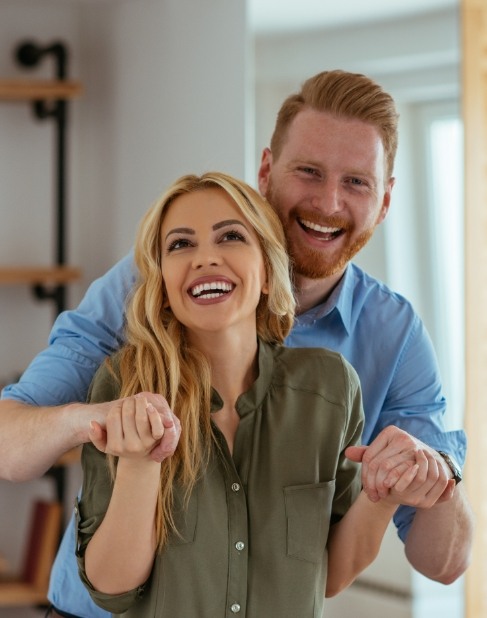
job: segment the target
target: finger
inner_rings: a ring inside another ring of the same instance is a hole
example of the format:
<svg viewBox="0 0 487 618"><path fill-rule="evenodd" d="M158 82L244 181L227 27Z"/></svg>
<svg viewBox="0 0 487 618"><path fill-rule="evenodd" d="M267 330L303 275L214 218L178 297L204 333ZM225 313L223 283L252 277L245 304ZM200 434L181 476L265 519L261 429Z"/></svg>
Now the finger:
<svg viewBox="0 0 487 618"><path fill-rule="evenodd" d="M90 422L90 426L89 437L94 446L100 451L104 453L106 452L107 439L106 438L106 432L103 428L98 422L94 420Z"/></svg>
<svg viewBox="0 0 487 618"><path fill-rule="evenodd" d="M124 441L130 444L134 442L134 437L138 438L138 434L135 417L136 413L136 399L134 396L122 401L121 412L121 418L123 437Z"/></svg>
<svg viewBox="0 0 487 618"><path fill-rule="evenodd" d="M454 479L449 479L447 483L447 486L444 491L438 499L437 502L438 503L444 502L450 500L453 496L455 490L456 484Z"/></svg>
<svg viewBox="0 0 487 618"><path fill-rule="evenodd" d="M396 452L404 450L406 448L410 448L412 436L395 426L388 426L380 432L376 438L369 444L367 449L369 458L372 459L387 449L391 445L395 446Z"/></svg>
<svg viewBox="0 0 487 618"><path fill-rule="evenodd" d="M152 445L153 441L150 418L149 417L148 402L145 396L140 394L134 396L135 412L135 428L141 444L147 446Z"/></svg>
<svg viewBox="0 0 487 618"><path fill-rule="evenodd" d="M403 474L411 469L415 464L409 461L400 464L393 468L386 477L384 481L385 487L390 488L394 487ZM418 473L416 472L414 476Z"/></svg>
<svg viewBox="0 0 487 618"><path fill-rule="evenodd" d="M369 497L376 495L379 499L387 496L389 492L389 487L385 480L392 474L395 481L399 478L400 474L393 473L393 470L399 467L402 473L406 468L411 468L415 463L414 453L408 452L397 453L394 448L387 448L381 453L370 461L368 452L365 453L363 459L363 469L362 473L363 483L367 490Z"/></svg>
<svg viewBox="0 0 487 618"><path fill-rule="evenodd" d="M164 429L164 436L151 452L151 457L154 461L161 462L168 457L172 456L176 450L181 432L181 427L179 419L169 410L164 415L163 419Z"/></svg>
<svg viewBox="0 0 487 618"><path fill-rule="evenodd" d="M407 469L401 476L394 485L394 489L398 492L403 492L407 490L410 486L414 480L417 474L419 469L419 465L415 464Z"/></svg>
<svg viewBox="0 0 487 618"><path fill-rule="evenodd" d="M367 449L367 446L350 446L345 449L345 456L352 461L360 463L362 460L363 456Z"/></svg>
<svg viewBox="0 0 487 618"><path fill-rule="evenodd" d="M164 427L163 423L162 416L150 402L147 407L147 415L149 422L150 428L150 432L152 439L158 441L163 437L164 433Z"/></svg>
<svg viewBox="0 0 487 618"><path fill-rule="evenodd" d="M106 453L117 455L120 451L123 443L123 431L121 413L123 400L114 402L107 413L106 422L106 432L107 438Z"/></svg>

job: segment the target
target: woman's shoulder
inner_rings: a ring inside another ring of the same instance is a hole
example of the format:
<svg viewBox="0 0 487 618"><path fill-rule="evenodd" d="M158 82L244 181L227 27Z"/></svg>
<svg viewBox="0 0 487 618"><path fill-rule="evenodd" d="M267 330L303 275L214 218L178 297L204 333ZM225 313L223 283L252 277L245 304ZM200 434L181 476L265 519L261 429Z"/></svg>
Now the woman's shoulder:
<svg viewBox="0 0 487 618"><path fill-rule="evenodd" d="M326 348L294 348L282 346L275 349L274 353L275 363L275 380L285 382L293 388L312 390L328 398L334 393L341 399L350 389L355 390L359 385L358 375L350 363L339 353Z"/></svg>
<svg viewBox="0 0 487 618"><path fill-rule="evenodd" d="M98 403L118 399L120 390L119 373L120 351L104 360L96 372L90 387L87 400L90 403Z"/></svg>

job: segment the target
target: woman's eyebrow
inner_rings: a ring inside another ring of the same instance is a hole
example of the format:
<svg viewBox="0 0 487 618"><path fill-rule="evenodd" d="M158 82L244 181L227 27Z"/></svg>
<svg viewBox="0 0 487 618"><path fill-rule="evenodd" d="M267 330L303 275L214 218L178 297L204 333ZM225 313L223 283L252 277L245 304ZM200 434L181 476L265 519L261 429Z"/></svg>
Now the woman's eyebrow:
<svg viewBox="0 0 487 618"><path fill-rule="evenodd" d="M247 229L245 224L242 221L238 220L231 219L229 220L224 220L213 225L212 228L215 231L223 227L230 225L234 225L236 224L241 226Z"/></svg>
<svg viewBox="0 0 487 618"><path fill-rule="evenodd" d="M166 234L165 239L166 239L172 234L183 234L194 235L195 231L191 228L188 228L183 227L179 228L175 228L171 230Z"/></svg>

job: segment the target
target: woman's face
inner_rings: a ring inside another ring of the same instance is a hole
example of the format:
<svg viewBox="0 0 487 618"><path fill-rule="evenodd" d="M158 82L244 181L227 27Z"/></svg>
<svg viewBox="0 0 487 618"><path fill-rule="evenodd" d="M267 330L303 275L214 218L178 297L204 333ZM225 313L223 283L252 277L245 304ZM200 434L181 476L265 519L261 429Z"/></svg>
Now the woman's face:
<svg viewBox="0 0 487 618"><path fill-rule="evenodd" d="M217 333L230 329L243 329L243 333L256 331L256 308L262 293L267 293L266 275L262 253L256 233L232 199L220 188L207 188L177 197L168 208L161 227L162 259L162 273L171 310L179 321L192 333Z"/></svg>

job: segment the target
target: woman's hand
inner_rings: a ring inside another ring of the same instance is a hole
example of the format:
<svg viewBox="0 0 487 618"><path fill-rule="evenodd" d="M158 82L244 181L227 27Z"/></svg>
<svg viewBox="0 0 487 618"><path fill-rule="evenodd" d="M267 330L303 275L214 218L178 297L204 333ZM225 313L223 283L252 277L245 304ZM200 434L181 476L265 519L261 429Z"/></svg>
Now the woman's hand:
<svg viewBox="0 0 487 618"><path fill-rule="evenodd" d="M455 484L441 456L433 449L397 427L387 427L368 447L348 447L344 453L351 460L362 463L362 484L370 500L374 502L384 499L400 504L421 508L430 508L437 503L445 501L452 497Z"/></svg>
<svg viewBox="0 0 487 618"><path fill-rule="evenodd" d="M112 402L107 413L105 427L93 420L91 424L90 439L97 449L105 453L120 457L131 458L143 458L148 457L159 463L173 454L177 446L181 430L179 419L175 416L162 396L149 393L139 393L139 394Z"/></svg>

